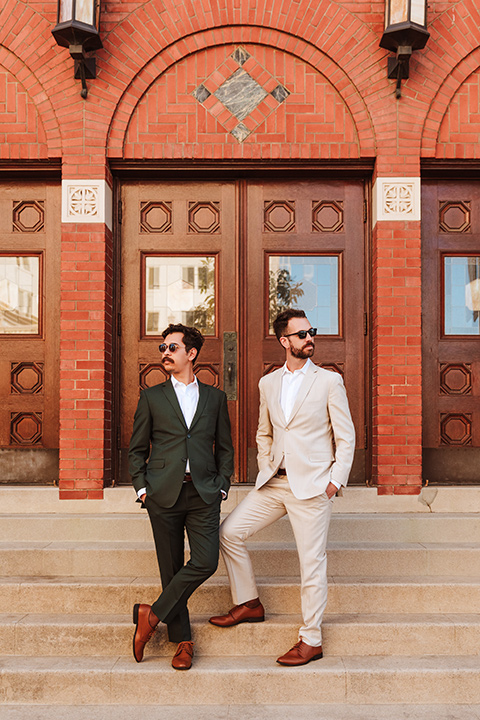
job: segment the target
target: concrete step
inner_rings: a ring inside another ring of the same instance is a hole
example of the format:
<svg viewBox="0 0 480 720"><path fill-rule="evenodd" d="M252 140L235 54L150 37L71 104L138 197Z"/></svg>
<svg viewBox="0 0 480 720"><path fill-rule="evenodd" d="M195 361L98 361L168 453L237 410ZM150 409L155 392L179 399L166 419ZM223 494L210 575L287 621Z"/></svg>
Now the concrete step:
<svg viewBox="0 0 480 720"><path fill-rule="evenodd" d="M357 516L364 513L413 513L417 514L456 513L472 514L480 512L480 484L469 486L443 486L423 488L420 495L383 495L379 496L375 487L355 486L348 486L342 498L337 498L332 513L350 513ZM36 515L40 513L99 514L126 513L136 517L141 512L134 500L135 496L131 486L118 486L104 489L104 498L100 500L60 500L57 487L1 486L0 491L0 507L2 513L18 514L20 507L22 512ZM233 485L230 490L228 500L222 504L222 511L230 512L244 497L251 490L251 486Z"/></svg>
<svg viewBox="0 0 480 720"><path fill-rule="evenodd" d="M480 607L480 578L441 576L430 578L421 576L404 578L386 577L371 578L334 576L329 578L329 590L327 612L334 613L477 613ZM159 577L73 577L0 577L0 612L31 613L47 613L54 610L67 614L95 614L102 613L129 614L135 602L153 602L160 592ZM300 578L271 578L257 577L259 594L269 614L300 613ZM199 588L189 600L190 611L195 614L211 615L225 613L232 604L227 578L217 574Z"/></svg>
<svg viewBox="0 0 480 720"><path fill-rule="evenodd" d="M364 513L359 515L347 514L335 514L332 518L329 535L330 541L366 542L404 542L425 543L480 542L480 514L432 513L398 513L372 514ZM76 514L69 513L45 514L0 514L0 541L69 542L96 542L113 541L148 542L153 538L147 513L139 511L137 515L124 513L98 514ZM255 541L266 542L294 541L289 519L285 517L255 535Z"/></svg>
<svg viewBox="0 0 480 720"><path fill-rule="evenodd" d="M65 720L66 716L70 720L130 720L140 718L144 720L184 720L189 717L195 717L195 720L290 720L295 717L304 720L362 720L440 720L480 720L480 705L408 705L404 704L392 705L361 705L329 704L301 705L216 705L163 706L161 707L138 705L90 705L86 707L59 705L13 705L2 707L2 720Z"/></svg>
<svg viewBox="0 0 480 720"><path fill-rule="evenodd" d="M94 577L100 574L105 577L132 576L156 576L157 564L152 542L120 542L0 542L0 572L3 577L15 575L44 576L77 576ZM441 575L480 577L480 543L430 543L330 542L328 555L329 571L330 575L375 577L390 576L400 577L417 576L433 577ZM256 575L272 577L297 577L299 573L298 557L294 543L252 542L249 546ZM225 569L221 560L218 574L225 574Z"/></svg>
<svg viewBox="0 0 480 720"><path fill-rule="evenodd" d="M325 615L323 626L323 647L328 656L443 656L475 655L480 652L480 614L462 615L395 615L379 614ZM91 615L31 614L0 614L0 645L4 655L35 656L110 656L113 652L121 656L131 656L133 625L131 615ZM216 628L208 622L208 616L192 616L192 627L197 656L221 656L225 657L258 655L275 658L287 651L298 640L298 629L302 623L301 615L276 615L270 614L264 623L244 624L228 629ZM162 624L146 648L146 656L172 657L176 646L168 642L165 628Z"/></svg>
<svg viewBox="0 0 480 720"><path fill-rule="evenodd" d="M102 705L106 704L131 705L191 705L193 697L196 705L299 704L317 705L325 703L358 705L365 704L431 704L480 704L480 656L378 657L326 657L300 668L283 668L267 657L196 657L191 671L178 673L172 669L170 658L148 658L140 665L130 658L116 656L85 658L4 656L0 658L0 697L3 704Z"/></svg>

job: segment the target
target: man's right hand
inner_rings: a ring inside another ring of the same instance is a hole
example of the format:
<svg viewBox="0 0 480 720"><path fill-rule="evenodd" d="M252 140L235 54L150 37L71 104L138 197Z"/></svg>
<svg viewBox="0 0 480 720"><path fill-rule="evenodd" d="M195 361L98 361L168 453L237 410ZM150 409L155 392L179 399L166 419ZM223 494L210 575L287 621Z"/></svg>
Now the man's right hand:
<svg viewBox="0 0 480 720"><path fill-rule="evenodd" d="M142 503L145 503L146 496L147 496L145 492L141 497L140 495L140 501L141 499Z"/></svg>

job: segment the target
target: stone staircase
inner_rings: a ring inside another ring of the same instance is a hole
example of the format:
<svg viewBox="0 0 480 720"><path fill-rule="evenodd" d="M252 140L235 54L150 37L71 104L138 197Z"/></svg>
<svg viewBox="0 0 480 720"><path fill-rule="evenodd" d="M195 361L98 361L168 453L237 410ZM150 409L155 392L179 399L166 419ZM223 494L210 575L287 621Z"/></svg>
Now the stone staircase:
<svg viewBox="0 0 480 720"><path fill-rule="evenodd" d="M276 718L290 716L302 706L302 717L355 718L480 718L480 514L466 502L467 512L433 512L418 503L395 513L392 501L385 502L386 512L379 512L381 498L355 512L345 499L337 499L329 539L329 600L324 625L324 658L301 668L282 668L274 660L294 644L301 621L298 561L288 520L282 520L256 537L250 546L267 615L266 623L219 629L208 624L208 616L226 611L232 605L224 567L193 595L189 604L193 621L196 656L189 673L177 673L169 665L175 648L160 630L147 647L144 663L137 664L131 655L133 603L153 601L158 591L157 569L148 517L134 504L113 503L92 513L87 504L50 505L39 500L28 506L12 503L10 495L2 505L6 511L0 518L0 719L87 718L175 718L195 704L195 718L235 718L243 707L243 718L264 718L269 706L277 706ZM322 706L326 715L310 714ZM163 714L151 714L161 706Z"/></svg>

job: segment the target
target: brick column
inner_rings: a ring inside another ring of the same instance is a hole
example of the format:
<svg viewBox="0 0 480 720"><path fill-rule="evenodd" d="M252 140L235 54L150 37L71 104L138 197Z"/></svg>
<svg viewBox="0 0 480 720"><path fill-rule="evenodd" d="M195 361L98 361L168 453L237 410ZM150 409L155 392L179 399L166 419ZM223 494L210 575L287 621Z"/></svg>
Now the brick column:
<svg viewBox="0 0 480 720"><path fill-rule="evenodd" d="M420 217L420 178L377 178L374 184L372 278L373 312L373 475L380 494L417 494L421 489L422 455L421 304L421 242Z"/></svg>
<svg viewBox="0 0 480 720"><path fill-rule="evenodd" d="M60 461L59 487L61 499L102 499L105 480L109 480L111 471L112 329L112 285L113 275L112 252L111 191L105 180L62 180L61 306L60 367Z"/></svg>

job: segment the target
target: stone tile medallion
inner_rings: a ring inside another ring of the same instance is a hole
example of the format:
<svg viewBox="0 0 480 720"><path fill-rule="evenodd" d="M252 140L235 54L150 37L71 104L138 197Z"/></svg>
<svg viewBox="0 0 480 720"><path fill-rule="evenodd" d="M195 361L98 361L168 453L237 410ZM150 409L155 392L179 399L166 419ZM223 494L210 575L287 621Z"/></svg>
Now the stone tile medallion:
<svg viewBox="0 0 480 720"><path fill-rule="evenodd" d="M279 82L242 47L237 47L233 53L201 84L194 90L193 95L230 133L238 142L242 142L273 112L290 96L289 90Z"/></svg>

